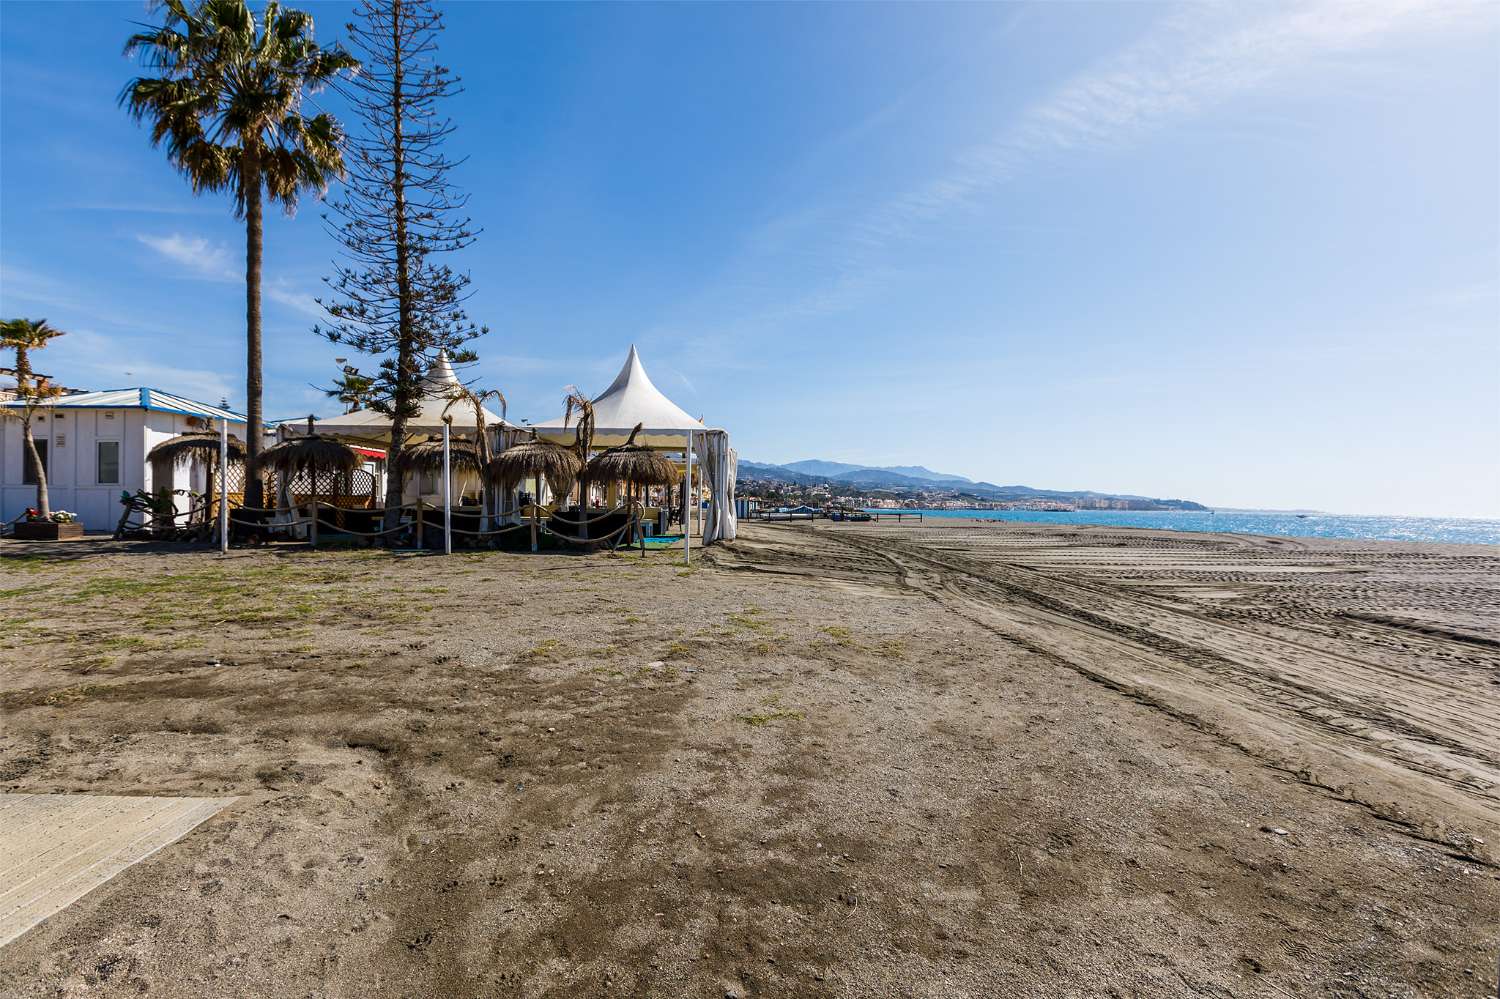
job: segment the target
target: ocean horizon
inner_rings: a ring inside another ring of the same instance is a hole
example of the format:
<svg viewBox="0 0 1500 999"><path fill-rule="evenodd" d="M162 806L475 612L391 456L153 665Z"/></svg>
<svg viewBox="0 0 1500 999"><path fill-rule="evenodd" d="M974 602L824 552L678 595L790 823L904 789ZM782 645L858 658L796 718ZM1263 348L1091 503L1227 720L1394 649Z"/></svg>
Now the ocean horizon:
<svg viewBox="0 0 1500 999"><path fill-rule="evenodd" d="M922 509L901 512L918 512L931 517L1052 524L1076 524L1168 530L1199 533L1226 533L1276 536L1469 544L1500 545L1500 520L1482 519L1360 515L1233 510L1203 511L1148 511L1082 510L1067 512L1019 510L959 509ZM871 513L889 513L898 511L868 508Z"/></svg>

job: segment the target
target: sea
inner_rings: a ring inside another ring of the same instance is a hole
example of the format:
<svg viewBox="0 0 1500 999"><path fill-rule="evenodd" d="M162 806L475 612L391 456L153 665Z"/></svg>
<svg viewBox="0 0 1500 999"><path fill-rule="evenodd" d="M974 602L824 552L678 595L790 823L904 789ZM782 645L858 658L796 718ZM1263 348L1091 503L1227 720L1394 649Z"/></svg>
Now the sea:
<svg viewBox="0 0 1500 999"><path fill-rule="evenodd" d="M1207 511L1136 511L1086 510L1067 512L1012 510L942 510L902 511L923 513L926 517L1056 524L1078 524L1144 528L1190 532L1236 533L1278 536L1500 545L1500 520L1387 516L1373 516L1233 510ZM896 511L870 509L871 513L891 513Z"/></svg>

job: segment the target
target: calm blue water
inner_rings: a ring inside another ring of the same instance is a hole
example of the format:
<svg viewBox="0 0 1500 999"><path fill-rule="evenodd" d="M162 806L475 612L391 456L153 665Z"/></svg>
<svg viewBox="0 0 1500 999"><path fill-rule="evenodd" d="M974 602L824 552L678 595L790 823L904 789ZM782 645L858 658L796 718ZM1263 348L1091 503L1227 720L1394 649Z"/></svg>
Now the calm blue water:
<svg viewBox="0 0 1500 999"><path fill-rule="evenodd" d="M1082 524L1160 529L1176 531L1238 533L1283 536L1485 544L1500 545L1500 521L1492 520L1314 514L1301 518L1294 514L1241 511L1197 512L1181 511L1079 511L1066 513L1016 510L920 510L929 517L1063 524Z"/></svg>

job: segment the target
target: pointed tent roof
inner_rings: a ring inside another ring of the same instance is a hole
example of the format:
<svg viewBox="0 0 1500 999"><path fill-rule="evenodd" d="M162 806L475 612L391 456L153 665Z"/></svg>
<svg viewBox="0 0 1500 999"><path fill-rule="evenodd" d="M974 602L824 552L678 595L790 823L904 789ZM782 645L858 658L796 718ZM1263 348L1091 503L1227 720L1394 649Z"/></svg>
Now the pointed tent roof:
<svg viewBox="0 0 1500 999"><path fill-rule="evenodd" d="M636 442L653 446L682 447L687 430L705 430L703 422L692 417L669 399L654 385L644 369L636 347L632 345L622 369L608 388L593 400L595 419L595 445L601 447L623 443L637 423L644 427ZM552 440L572 441L577 419L566 425L562 417L534 424L539 436Z"/></svg>
<svg viewBox="0 0 1500 999"><path fill-rule="evenodd" d="M407 424L408 434L441 434L444 411L449 405L452 390L461 383L445 351L441 351L421 380L423 393L418 412ZM387 416L368 408L315 421L313 432L364 440L389 442L391 419ZM472 432L476 425L472 406L461 402L448 409L454 431ZM484 411L486 424L490 428L510 425L486 407ZM293 426L301 424L306 420L284 421Z"/></svg>

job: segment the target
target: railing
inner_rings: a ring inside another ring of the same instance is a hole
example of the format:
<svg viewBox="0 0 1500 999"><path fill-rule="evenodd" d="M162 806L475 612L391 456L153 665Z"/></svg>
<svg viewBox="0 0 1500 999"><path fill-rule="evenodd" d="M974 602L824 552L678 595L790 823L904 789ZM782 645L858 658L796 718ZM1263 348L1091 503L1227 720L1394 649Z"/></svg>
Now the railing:
<svg viewBox="0 0 1500 999"><path fill-rule="evenodd" d="M431 530L443 534L442 522L432 523L428 514L443 515L444 507L419 501L395 507L399 521L395 526L364 530L354 524L374 525L385 521L385 507L345 507L322 503L305 502L279 508L254 508L230 501L230 537L266 539L273 535L306 533L306 540L316 548L321 531L367 539L407 534L417 548L421 548ZM477 507L454 507L451 535L478 541L530 529L534 551L538 533L572 544L616 548L626 533L644 524L642 505L635 502L582 518L563 518L547 506L530 503L488 513ZM217 502L194 503L186 512L159 513L152 505L155 498L139 494L130 498L115 533L116 538L137 534L166 539L201 536L204 541L217 531L217 520L202 517L205 513L217 510ZM622 525L598 536L575 535L553 526L553 521L581 529L605 519L624 516ZM493 528L482 526L514 517L521 520ZM144 517L138 524L129 520L135 512ZM474 523L476 527L458 526L462 523ZM185 528L176 524L186 518Z"/></svg>

